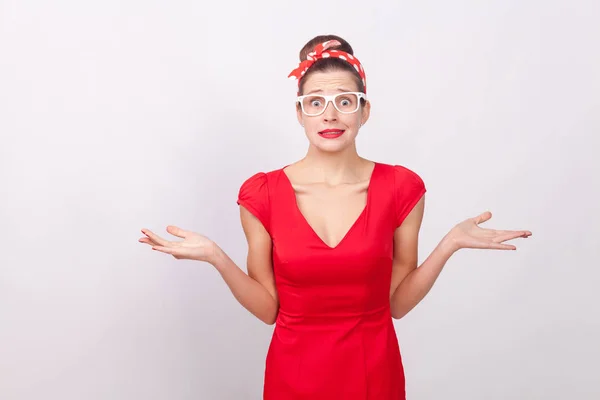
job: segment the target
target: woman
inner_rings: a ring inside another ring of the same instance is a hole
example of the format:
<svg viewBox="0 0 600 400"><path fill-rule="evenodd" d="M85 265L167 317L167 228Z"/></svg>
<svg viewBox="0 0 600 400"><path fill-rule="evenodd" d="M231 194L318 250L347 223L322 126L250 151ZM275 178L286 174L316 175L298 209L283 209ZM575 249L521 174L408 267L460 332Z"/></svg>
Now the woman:
<svg viewBox="0 0 600 400"><path fill-rule="evenodd" d="M416 173L403 166L373 162L359 156L354 142L360 128L368 121L371 106L366 97L366 79L363 68L349 44L339 36L317 36L305 45L300 54L301 63L289 76L298 79L297 117L310 143L308 152L302 160L277 170L252 175L241 186L238 199L242 224L249 246L246 275L214 242L202 235L171 226L166 231L184 240L170 242L145 229L140 241L174 257L208 262L217 269L238 301L249 311L267 324L276 324L266 361L264 399L378 399L405 399L404 371L393 321L405 315L422 300L453 253L462 248L515 250L515 246L502 243L508 240L532 235L530 231L500 231L479 228L479 224L492 218L489 212L461 222L452 229L417 269L418 236L424 211L425 184Z"/></svg>

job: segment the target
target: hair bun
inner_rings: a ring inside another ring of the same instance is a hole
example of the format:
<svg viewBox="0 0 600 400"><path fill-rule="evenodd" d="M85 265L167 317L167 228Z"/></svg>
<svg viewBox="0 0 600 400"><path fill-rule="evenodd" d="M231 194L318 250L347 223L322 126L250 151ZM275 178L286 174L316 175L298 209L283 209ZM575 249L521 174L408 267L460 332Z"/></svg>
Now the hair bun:
<svg viewBox="0 0 600 400"><path fill-rule="evenodd" d="M302 61L306 60L309 53L313 51L316 46L321 43L325 42L329 40L336 40L341 43L339 46L334 46L330 49L336 50L340 50L352 55L354 55L353 50L351 46L347 41L340 37L335 35L320 35L315 37L306 43L300 51L299 56L299 60Z"/></svg>

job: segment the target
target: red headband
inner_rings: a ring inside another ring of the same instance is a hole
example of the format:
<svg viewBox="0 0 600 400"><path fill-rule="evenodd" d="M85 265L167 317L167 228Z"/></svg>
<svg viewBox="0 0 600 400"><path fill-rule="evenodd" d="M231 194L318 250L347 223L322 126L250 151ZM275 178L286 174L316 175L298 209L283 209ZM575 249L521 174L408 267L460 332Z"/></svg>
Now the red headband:
<svg viewBox="0 0 600 400"><path fill-rule="evenodd" d="M337 57L353 65L361 78L364 86L364 91L366 95L366 76L363 67L356 57L343 51L337 50L324 51L333 46L341 46L340 42L336 40L330 40L317 45L314 50L307 55L307 59L301 62L298 67L289 74L288 78L293 79L298 79L298 83L300 83L300 79L306 72L318 59L332 57Z"/></svg>

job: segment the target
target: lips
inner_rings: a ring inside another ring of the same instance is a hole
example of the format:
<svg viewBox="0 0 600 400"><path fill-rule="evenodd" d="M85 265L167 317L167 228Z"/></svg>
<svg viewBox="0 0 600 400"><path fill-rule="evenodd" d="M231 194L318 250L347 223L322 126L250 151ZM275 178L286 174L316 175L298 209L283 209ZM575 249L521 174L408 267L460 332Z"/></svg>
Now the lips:
<svg viewBox="0 0 600 400"><path fill-rule="evenodd" d="M340 136L344 133L344 130L338 129L325 129L327 130L320 131L318 132L320 136L331 139L332 138L336 138Z"/></svg>

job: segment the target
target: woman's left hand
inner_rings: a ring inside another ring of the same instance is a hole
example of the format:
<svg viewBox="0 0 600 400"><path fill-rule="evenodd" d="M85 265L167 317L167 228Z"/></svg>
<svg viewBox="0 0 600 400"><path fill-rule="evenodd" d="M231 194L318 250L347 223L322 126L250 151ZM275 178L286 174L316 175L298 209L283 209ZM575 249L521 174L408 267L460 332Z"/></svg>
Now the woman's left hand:
<svg viewBox="0 0 600 400"><path fill-rule="evenodd" d="M531 231L523 230L514 231L508 230L503 230L485 229L478 226L480 224L489 220L492 216L491 212L487 211L474 218L470 218L458 224L447 234L446 238L451 244L454 251L464 248L485 249L510 250L516 250L516 246L502 243L519 237L526 238L532 235Z"/></svg>

